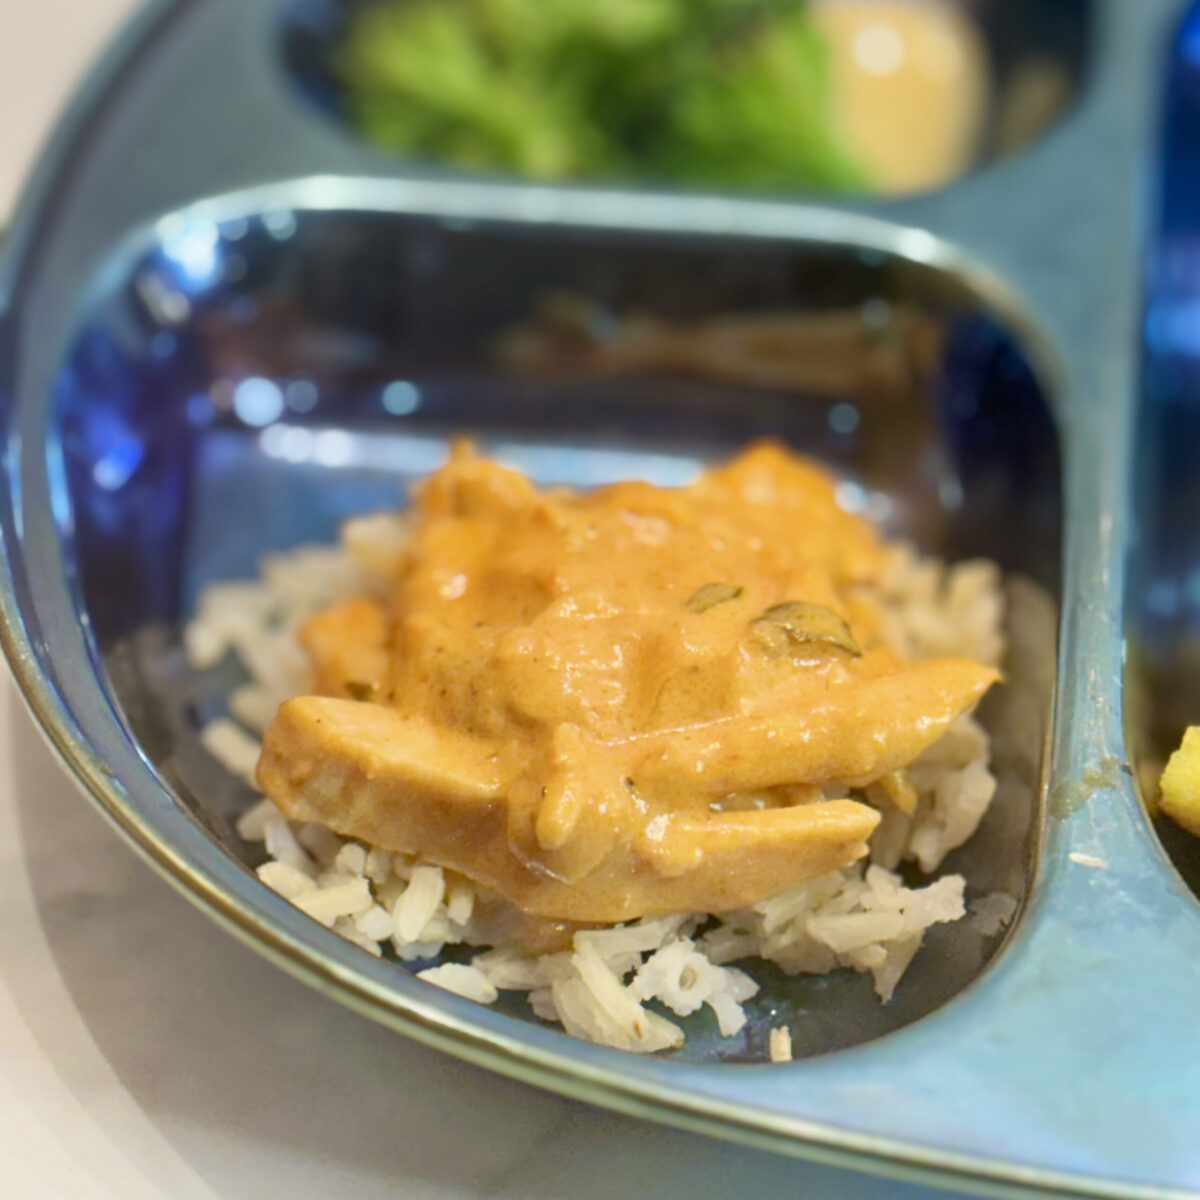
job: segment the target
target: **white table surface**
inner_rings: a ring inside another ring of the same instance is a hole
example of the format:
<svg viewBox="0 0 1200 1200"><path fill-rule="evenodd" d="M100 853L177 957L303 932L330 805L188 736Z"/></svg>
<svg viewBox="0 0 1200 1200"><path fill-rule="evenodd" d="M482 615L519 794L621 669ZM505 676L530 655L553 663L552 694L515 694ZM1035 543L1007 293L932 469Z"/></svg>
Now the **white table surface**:
<svg viewBox="0 0 1200 1200"><path fill-rule="evenodd" d="M6 675L0 670L0 1196L23 1200L108 1197L130 1200L365 1198L690 1198L915 1200L925 1192L755 1152L634 1121L518 1085L413 1044L329 1003L242 948L144 866L90 808L40 739ZM81 70L137 0L0 0L0 220L10 209L32 157Z"/></svg>

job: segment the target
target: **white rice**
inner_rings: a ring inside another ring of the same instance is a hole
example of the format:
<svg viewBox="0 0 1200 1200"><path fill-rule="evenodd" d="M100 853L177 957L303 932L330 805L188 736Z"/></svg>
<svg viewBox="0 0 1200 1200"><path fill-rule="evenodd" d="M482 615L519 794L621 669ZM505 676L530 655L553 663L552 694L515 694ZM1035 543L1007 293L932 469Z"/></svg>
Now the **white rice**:
<svg viewBox="0 0 1200 1200"><path fill-rule="evenodd" d="M792 1041L789 1027L783 1026L770 1029L769 1034L769 1056L771 1062L778 1063L792 1062L793 1057Z"/></svg>
<svg viewBox="0 0 1200 1200"><path fill-rule="evenodd" d="M341 838L321 825L291 825L268 799L258 802L237 821L239 836L264 844L268 860L258 870L261 881L308 914L369 952L419 964L440 956L447 946L488 947L467 962L448 962L418 971L418 978L487 1005L502 991L524 992L535 1014L584 1039L641 1053L679 1048L684 1031L651 1004L683 1019L707 1008L723 1036L736 1036L747 1022L743 1006L759 987L735 962L771 961L790 974L824 974L841 968L870 973L881 1001L888 1002L931 925L964 917L964 879L951 874L918 888L906 888L895 869L909 859L928 875L975 831L995 792L987 733L965 715L907 771L919 797L914 814L907 817L874 786L863 796L884 812L867 861L804 882L749 908L716 916L680 914L575 934L568 949L538 957L511 945L494 945L497 917L507 906L499 897L436 865ZM258 740L281 702L306 690L307 664L293 636L298 623L339 600L375 590L407 532L406 518L388 515L350 522L341 548L309 547L264 559L260 581L218 584L205 591L184 639L191 666L200 671L234 653L251 678L229 696L229 717L214 720L200 733L204 746L234 774L252 783ZM894 648L915 660L959 654L997 665L1003 652L1001 580L995 565L978 561L950 567L901 546L882 590L887 609L883 635ZM1013 918L1014 898L997 893L974 902L971 918L983 932L997 932ZM791 1060L791 1031L784 1027L769 1031L771 1061Z"/></svg>
<svg viewBox="0 0 1200 1200"><path fill-rule="evenodd" d="M498 997L498 992L494 983L488 979L487 975L475 965L448 963L418 972L418 978L481 1004L492 1004Z"/></svg>

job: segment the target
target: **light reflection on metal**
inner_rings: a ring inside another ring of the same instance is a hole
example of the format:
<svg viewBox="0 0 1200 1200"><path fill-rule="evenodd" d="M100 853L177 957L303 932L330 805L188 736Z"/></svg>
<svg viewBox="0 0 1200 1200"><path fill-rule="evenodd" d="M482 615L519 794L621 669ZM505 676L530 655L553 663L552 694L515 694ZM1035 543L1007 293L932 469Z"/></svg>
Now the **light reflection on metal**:
<svg viewBox="0 0 1200 1200"><path fill-rule="evenodd" d="M286 241L295 235L298 227L297 220L294 212L288 209L280 209L265 213L262 218L263 227L272 238L277 241Z"/></svg>
<svg viewBox="0 0 1200 1200"><path fill-rule="evenodd" d="M828 422L832 430L839 434L848 435L854 433L860 425L860 415L856 406L847 402L835 404L829 413Z"/></svg>
<svg viewBox="0 0 1200 1200"><path fill-rule="evenodd" d="M274 381L260 377L250 377L238 383L233 390L232 403L234 411L238 418L246 424L258 427L269 425L280 417L284 410L284 393Z"/></svg>
<svg viewBox="0 0 1200 1200"><path fill-rule="evenodd" d="M541 481L569 480L579 487L594 487L630 478L639 478L660 486L684 486L696 478L702 467L701 459L691 456L644 452L636 449L612 450L506 441L489 445L489 453L501 461Z"/></svg>
<svg viewBox="0 0 1200 1200"><path fill-rule="evenodd" d="M305 378L297 378L287 384L284 392L286 405L291 410L298 413L306 413L312 411L316 406L319 400L319 391L315 383Z"/></svg>
<svg viewBox="0 0 1200 1200"><path fill-rule="evenodd" d="M864 488L859 484L849 480L843 480L836 485L835 492L835 501L842 510L851 514L857 514L863 512L866 506L866 493Z"/></svg>
<svg viewBox="0 0 1200 1200"><path fill-rule="evenodd" d="M294 463L311 462L316 434L308 427L276 424L265 430L261 436L260 445L265 455Z"/></svg>
<svg viewBox="0 0 1200 1200"><path fill-rule="evenodd" d="M159 231L163 256L179 271L187 282L202 287L208 286L217 278L221 267L219 251L220 231L217 223L198 214L186 214L164 219L160 224Z"/></svg>
<svg viewBox="0 0 1200 1200"><path fill-rule="evenodd" d="M320 428L278 423L260 433L259 445L265 456L295 463L310 462L325 466L388 471L402 477L428 474L443 464L448 454L443 434L371 433L354 434L339 428ZM632 449L619 451L506 440L483 445L489 455L541 481L569 480L578 487L594 487L634 477L665 486L683 486L695 479L703 465L697 456L669 455Z"/></svg>
<svg viewBox="0 0 1200 1200"><path fill-rule="evenodd" d="M382 404L385 411L394 416L403 416L410 415L418 409L421 399L420 390L409 381L398 380L384 387L382 395Z"/></svg>
<svg viewBox="0 0 1200 1200"><path fill-rule="evenodd" d="M389 471L401 476L428 474L443 464L447 455L445 440L441 436L385 435L354 435L337 428L321 429L280 423L263 430L258 444L265 456L298 464L311 462L326 466Z"/></svg>
<svg viewBox="0 0 1200 1200"><path fill-rule="evenodd" d="M341 429L329 429L317 433L314 439L312 457L315 462L326 467L346 467L355 461L357 448L355 436Z"/></svg>
<svg viewBox="0 0 1200 1200"><path fill-rule="evenodd" d="M191 305L186 295L168 282L157 272L146 270L139 275L135 284L136 291L152 318L161 326L176 326L184 324L191 316Z"/></svg>
<svg viewBox="0 0 1200 1200"><path fill-rule="evenodd" d="M946 476L939 481L938 488L939 501L943 509L952 512L958 511L963 507L964 499L964 493L962 485L958 478L951 476Z"/></svg>
<svg viewBox="0 0 1200 1200"><path fill-rule="evenodd" d="M144 450L140 442L130 436L122 439L107 453L94 464L92 473L95 484L108 491L118 491L127 484L144 458Z"/></svg>

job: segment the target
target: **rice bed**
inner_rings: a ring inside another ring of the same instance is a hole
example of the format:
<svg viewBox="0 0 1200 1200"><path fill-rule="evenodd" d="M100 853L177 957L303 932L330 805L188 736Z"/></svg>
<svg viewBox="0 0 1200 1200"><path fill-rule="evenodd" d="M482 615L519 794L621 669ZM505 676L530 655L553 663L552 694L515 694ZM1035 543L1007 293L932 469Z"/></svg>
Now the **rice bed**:
<svg viewBox="0 0 1200 1200"><path fill-rule="evenodd" d="M480 1003L492 1004L503 990L525 993L533 1013L582 1039L635 1052L654 1052L681 1047L685 1032L662 1011L685 1018L707 1007L724 1037L739 1034L747 1019L742 1005L760 990L751 975L733 963L772 962L788 974L824 974L841 968L870 973L881 1002L889 1001L930 926L964 916L964 878L949 874L918 888L906 888L896 868L909 859L928 875L975 831L995 792L986 731L968 714L908 769L919 799L914 814L907 817L873 786L858 795L883 811L867 860L796 885L750 908L716 915L684 913L576 933L569 948L540 956L496 941L507 902L437 865L342 838L321 825L293 824L266 798L247 810L236 825L241 838L264 845L261 881L307 914L374 956L389 952L404 963L424 964L451 947L480 948L468 962L449 962L419 970L418 978ZM200 733L206 750L252 787L260 736L282 702L306 690L307 664L293 634L301 621L338 601L373 590L372 562L384 561L404 537L404 517L376 516L349 523L339 547L306 547L264 559L258 581L214 584L203 593L184 639L190 665L198 671L213 667L233 653L249 678L228 697L228 716L210 722ZM993 563L969 562L951 568L900 545L883 588L886 641L913 660L955 654L996 665L1003 652L1000 576ZM986 897L986 917L998 932L1014 914L1012 897ZM771 1060L791 1060L791 1032L783 1026L770 1032Z"/></svg>

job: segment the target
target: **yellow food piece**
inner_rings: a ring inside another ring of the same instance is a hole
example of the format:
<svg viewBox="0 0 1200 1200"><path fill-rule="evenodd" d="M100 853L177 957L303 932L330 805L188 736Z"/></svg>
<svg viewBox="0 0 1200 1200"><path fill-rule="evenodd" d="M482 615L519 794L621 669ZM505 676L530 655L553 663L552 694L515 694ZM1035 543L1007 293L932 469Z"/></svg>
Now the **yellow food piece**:
<svg viewBox="0 0 1200 1200"><path fill-rule="evenodd" d="M832 118L835 129L864 165L877 190L884 192L908 192L942 185L964 171L976 154L990 96L990 67L986 45L972 18L956 3L932 0L827 0L812 7L812 18L831 48Z"/></svg>
<svg viewBox="0 0 1200 1200"><path fill-rule="evenodd" d="M1200 836L1200 726L1192 726L1186 730L1179 749L1172 754L1161 777L1159 808L1184 829L1196 836Z"/></svg>
<svg viewBox="0 0 1200 1200"><path fill-rule="evenodd" d="M566 921L607 922L677 911L719 912L741 907L860 858L880 815L844 793L877 781L907 800L895 777L996 681L995 671L966 659L904 662L879 642L879 610L864 588L880 581L889 553L869 524L837 507L833 477L775 445L763 444L679 490L627 482L582 495L563 489L540 491L525 477L461 447L416 493L411 537L399 553L389 598L351 602L314 618L300 635L313 664L313 692L284 705L265 738L258 780L284 812L394 851L416 853L493 888L528 915Z"/></svg>

